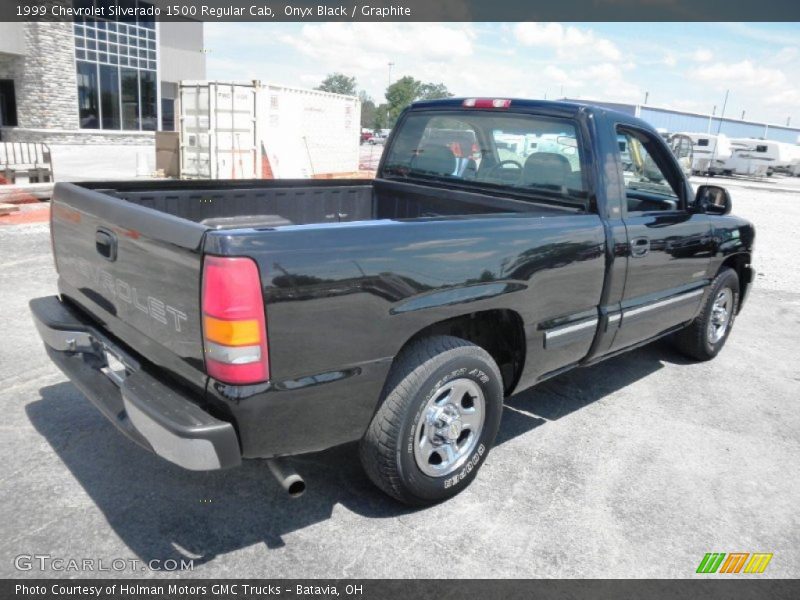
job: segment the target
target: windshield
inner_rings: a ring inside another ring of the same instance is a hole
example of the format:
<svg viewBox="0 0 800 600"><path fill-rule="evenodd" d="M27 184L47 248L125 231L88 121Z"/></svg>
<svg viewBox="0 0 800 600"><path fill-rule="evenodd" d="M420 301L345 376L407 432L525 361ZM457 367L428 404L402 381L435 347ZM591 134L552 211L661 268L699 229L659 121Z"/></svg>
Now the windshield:
<svg viewBox="0 0 800 600"><path fill-rule="evenodd" d="M499 114L493 111L466 111L457 113L415 112L408 115L401 125L388 152L382 172L382 177L432 180L485 188L501 188L520 194L535 196L537 200L553 200L586 208L587 193L576 129L572 122L529 115Z"/></svg>

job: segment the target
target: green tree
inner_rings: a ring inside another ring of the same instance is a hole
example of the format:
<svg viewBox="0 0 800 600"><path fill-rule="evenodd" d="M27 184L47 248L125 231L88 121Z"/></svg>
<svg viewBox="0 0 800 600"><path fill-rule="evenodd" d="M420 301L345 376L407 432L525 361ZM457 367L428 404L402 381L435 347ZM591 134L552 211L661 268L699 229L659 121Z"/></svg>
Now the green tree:
<svg viewBox="0 0 800 600"><path fill-rule="evenodd" d="M453 95L443 83L424 83L420 85L420 90L419 99L432 99L453 97Z"/></svg>
<svg viewBox="0 0 800 600"><path fill-rule="evenodd" d="M315 88L315 89L332 93L340 94L344 95L355 96L357 85L355 77L350 77L339 72L335 72L327 75L320 85Z"/></svg>
<svg viewBox="0 0 800 600"><path fill-rule="evenodd" d="M412 102L419 100L451 97L453 95L443 83L427 83L417 80L410 76L404 76L388 86L385 96L388 104L386 117L387 123L384 127L392 127L401 111Z"/></svg>
<svg viewBox="0 0 800 600"><path fill-rule="evenodd" d="M376 130L391 128L393 121L390 121L389 116L389 105L386 103L382 103L376 107L374 120L373 123L373 128Z"/></svg>
<svg viewBox="0 0 800 600"><path fill-rule="evenodd" d="M377 108L375 103L365 90L359 91L359 98L361 102L361 128L373 128L375 123Z"/></svg>

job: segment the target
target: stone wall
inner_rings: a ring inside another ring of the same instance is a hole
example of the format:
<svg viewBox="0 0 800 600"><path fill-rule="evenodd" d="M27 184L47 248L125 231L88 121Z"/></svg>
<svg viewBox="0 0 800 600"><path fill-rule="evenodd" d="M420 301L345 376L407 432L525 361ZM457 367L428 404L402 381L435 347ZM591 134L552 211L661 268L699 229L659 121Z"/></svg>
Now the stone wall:
<svg viewBox="0 0 800 600"><path fill-rule="evenodd" d="M20 60L15 80L18 120L19 128L75 129L79 128L77 88L74 54L74 41L71 22L25 23L25 34L26 54Z"/></svg>

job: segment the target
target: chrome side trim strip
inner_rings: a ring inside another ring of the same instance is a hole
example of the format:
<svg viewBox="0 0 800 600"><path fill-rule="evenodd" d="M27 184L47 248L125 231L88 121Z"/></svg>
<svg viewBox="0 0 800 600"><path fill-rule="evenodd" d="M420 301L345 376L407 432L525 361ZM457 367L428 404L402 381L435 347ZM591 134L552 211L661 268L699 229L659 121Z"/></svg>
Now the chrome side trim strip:
<svg viewBox="0 0 800 600"><path fill-rule="evenodd" d="M621 318L622 314L620 313L616 313L614 314L609 316L608 318L608 322L611 323L616 323Z"/></svg>
<svg viewBox="0 0 800 600"><path fill-rule="evenodd" d="M699 289L650 304L633 309L623 311L623 318L630 317L657 309L704 294L705 289Z"/></svg>
<svg viewBox="0 0 800 600"><path fill-rule="evenodd" d="M598 320L596 317L591 320L569 325L559 327L545 332L545 339L550 340L557 337L583 330L584 329L596 327Z"/></svg>

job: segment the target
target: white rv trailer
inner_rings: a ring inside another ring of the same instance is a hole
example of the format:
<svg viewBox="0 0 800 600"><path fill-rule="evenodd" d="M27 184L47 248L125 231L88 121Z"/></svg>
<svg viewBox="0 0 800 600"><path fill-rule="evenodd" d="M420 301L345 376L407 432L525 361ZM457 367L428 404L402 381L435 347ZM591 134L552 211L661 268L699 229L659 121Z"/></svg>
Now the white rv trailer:
<svg viewBox="0 0 800 600"><path fill-rule="evenodd" d="M732 150L729 138L724 134L718 134L688 132L682 134L692 139L693 147L692 173L696 174L717 173L721 172L721 165L731 157Z"/></svg>
<svg viewBox="0 0 800 600"><path fill-rule="evenodd" d="M720 170L723 174L762 177L772 173L779 160L780 153L778 142L767 140L747 138L731 138L732 156L722 164Z"/></svg>
<svg viewBox="0 0 800 600"><path fill-rule="evenodd" d="M693 166L694 160L694 142L688 135L680 133L676 133L668 136L667 141L670 148L685 175L689 178L694 172Z"/></svg>
<svg viewBox="0 0 800 600"><path fill-rule="evenodd" d="M786 170L787 175L788 174L796 177L800 177L800 145L787 144L790 158L789 166Z"/></svg>
<svg viewBox="0 0 800 600"><path fill-rule="evenodd" d="M778 142L778 158L772 172L777 172L795 176L800 175L800 146L783 142Z"/></svg>

